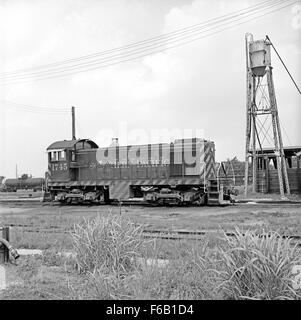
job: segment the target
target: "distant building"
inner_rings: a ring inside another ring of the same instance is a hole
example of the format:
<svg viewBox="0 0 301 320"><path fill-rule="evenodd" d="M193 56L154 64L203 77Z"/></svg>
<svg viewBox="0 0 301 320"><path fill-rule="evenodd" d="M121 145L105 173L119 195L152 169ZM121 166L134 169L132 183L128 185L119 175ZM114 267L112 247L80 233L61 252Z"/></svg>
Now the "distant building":
<svg viewBox="0 0 301 320"><path fill-rule="evenodd" d="M220 181L231 182L233 185L238 186L244 185L245 166L245 162L243 161L238 160L236 156L232 159L226 159L228 160L221 162L223 163L216 163L216 170L218 170L218 174ZM249 180L248 184L252 183L252 166L249 166L249 176L248 174Z"/></svg>
<svg viewBox="0 0 301 320"><path fill-rule="evenodd" d="M277 169L277 163L275 155L275 152L273 148L263 148L263 150L257 150L258 161L257 184L256 188L257 192L266 193L279 193L279 183ZM287 147L284 147L284 153L287 169L290 191L294 193L301 193L301 146L291 146Z"/></svg>

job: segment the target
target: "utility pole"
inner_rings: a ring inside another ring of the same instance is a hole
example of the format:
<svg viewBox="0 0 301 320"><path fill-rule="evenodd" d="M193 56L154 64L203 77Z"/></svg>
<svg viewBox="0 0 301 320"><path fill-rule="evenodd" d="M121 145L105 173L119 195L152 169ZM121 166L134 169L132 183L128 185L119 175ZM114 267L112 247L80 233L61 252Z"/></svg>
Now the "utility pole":
<svg viewBox="0 0 301 320"><path fill-rule="evenodd" d="M263 157L264 156L262 148L263 143L267 137L269 128L267 129L266 120L270 117L273 134L273 142L274 152L273 157L275 157L278 175L280 195L284 198L284 192L290 195L290 190L286 163L284 153L282 138L274 85L272 72L270 48L271 44L268 37L264 40L260 40L254 41L252 34L246 34L246 54L247 76L247 113L246 134L245 167L245 195L247 195L249 168L249 159L252 158L253 176L253 192L256 192L257 187L258 152L256 149L256 142L258 142ZM265 121L261 122L258 116L265 116ZM259 135L262 132L266 134L262 140ZM268 83L263 85L263 79ZM260 131L256 128L260 124ZM266 161L266 167L270 163ZM266 95L266 89L268 92Z"/></svg>
<svg viewBox="0 0 301 320"><path fill-rule="evenodd" d="M250 37L252 42L253 40L253 35L249 33L248 32L245 36L246 61L246 90L247 94L246 105L246 135L245 156L245 177L244 186L245 196L247 195L248 183L249 161L250 137L251 139L251 104L252 98L251 100L252 88L251 83L252 75L250 67L250 61L248 51L248 45L249 39Z"/></svg>
<svg viewBox="0 0 301 320"><path fill-rule="evenodd" d="M72 119L72 140L76 140L75 129L75 108L73 105L71 109Z"/></svg>
<svg viewBox="0 0 301 320"><path fill-rule="evenodd" d="M16 163L15 170L16 179L18 179L18 170L17 165Z"/></svg>

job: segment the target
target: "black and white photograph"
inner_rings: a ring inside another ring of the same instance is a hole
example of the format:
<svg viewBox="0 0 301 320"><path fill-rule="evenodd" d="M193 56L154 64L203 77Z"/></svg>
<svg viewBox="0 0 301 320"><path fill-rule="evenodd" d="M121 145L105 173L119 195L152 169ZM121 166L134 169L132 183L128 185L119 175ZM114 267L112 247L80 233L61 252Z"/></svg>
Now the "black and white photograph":
<svg viewBox="0 0 301 320"><path fill-rule="evenodd" d="M0 0L0 300L21 301L94 301L100 307L99 315L109 319L199 318L202 304L209 300L301 300L301 16L301 0Z"/></svg>

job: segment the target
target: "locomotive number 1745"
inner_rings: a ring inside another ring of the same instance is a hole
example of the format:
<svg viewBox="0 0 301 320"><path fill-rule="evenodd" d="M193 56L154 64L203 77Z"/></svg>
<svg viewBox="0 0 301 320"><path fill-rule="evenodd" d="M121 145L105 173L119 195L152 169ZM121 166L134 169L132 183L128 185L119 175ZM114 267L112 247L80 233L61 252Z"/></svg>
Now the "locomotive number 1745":
<svg viewBox="0 0 301 320"><path fill-rule="evenodd" d="M64 171L68 170L68 168L67 163L55 163L51 164L51 170L54 171Z"/></svg>

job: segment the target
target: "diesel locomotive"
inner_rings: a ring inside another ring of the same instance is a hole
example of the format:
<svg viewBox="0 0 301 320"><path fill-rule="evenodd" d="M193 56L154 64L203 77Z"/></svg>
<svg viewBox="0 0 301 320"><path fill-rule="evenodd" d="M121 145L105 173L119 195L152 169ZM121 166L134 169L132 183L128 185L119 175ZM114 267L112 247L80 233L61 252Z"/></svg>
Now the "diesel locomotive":
<svg viewBox="0 0 301 320"><path fill-rule="evenodd" d="M106 148L99 148L97 144L89 139L78 139L58 141L53 143L47 148L48 158L48 171L46 179L47 186L51 199L64 203L110 203L114 201L122 202L131 201L139 201L157 205L173 204L177 205L184 204L200 205L204 204L213 205L223 204L232 200L228 189L224 186L219 185L216 177L215 154L215 147L214 142L198 138L191 139L178 139L171 143L119 146L117 141L112 145Z"/></svg>

